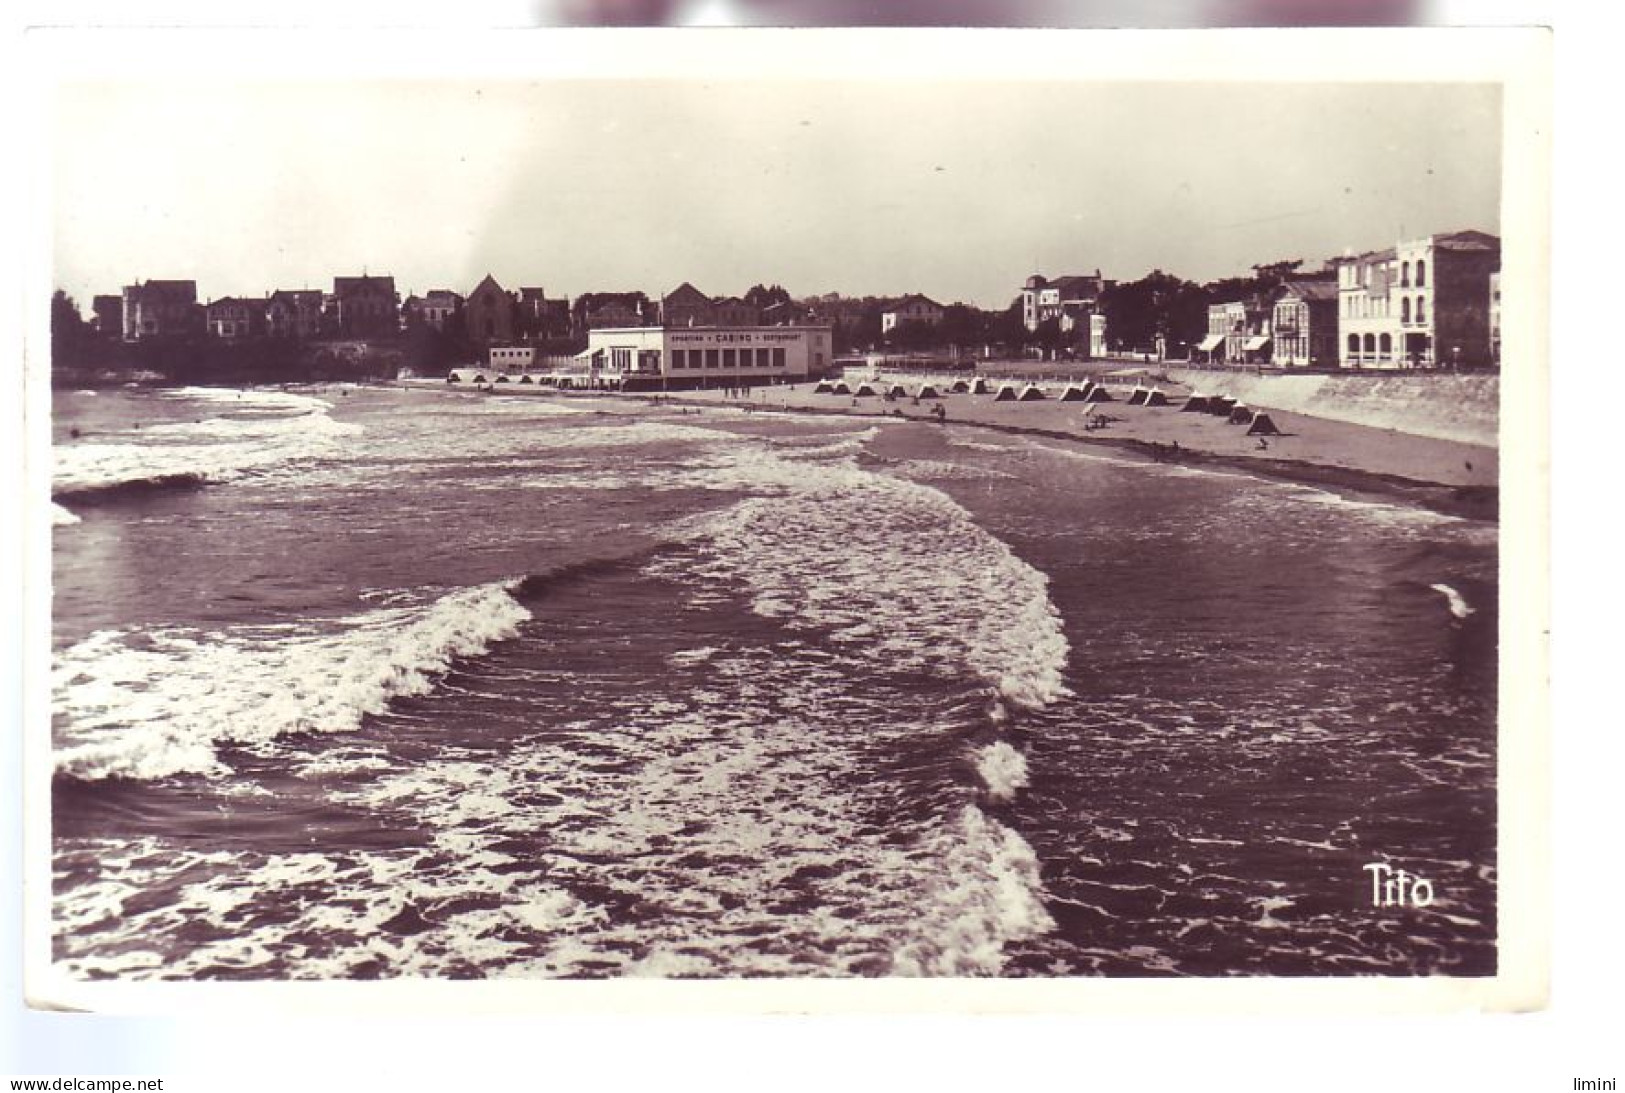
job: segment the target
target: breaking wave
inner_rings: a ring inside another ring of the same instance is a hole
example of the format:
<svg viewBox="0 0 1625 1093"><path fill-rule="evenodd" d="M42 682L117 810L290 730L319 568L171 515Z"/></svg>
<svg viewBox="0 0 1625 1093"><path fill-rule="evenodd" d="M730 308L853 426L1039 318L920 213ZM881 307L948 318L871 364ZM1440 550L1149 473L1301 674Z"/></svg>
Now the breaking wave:
<svg viewBox="0 0 1625 1093"><path fill-rule="evenodd" d="M1445 595L1451 615L1459 620L1464 619L1475 613L1476 609L1469 604L1459 591L1448 585L1440 583L1430 584L1430 589Z"/></svg>
<svg viewBox="0 0 1625 1093"><path fill-rule="evenodd" d="M969 668L989 683L1002 705L1037 710L1067 693L1062 677L1069 650L1058 613L1048 599L1048 579L975 523L969 513L938 489L846 466L755 459L743 477L793 489L783 496L752 498L700 523L695 535L712 548L685 563L695 576L750 589L754 611L792 626L827 630L837 642L864 642L876 659L898 669L955 676Z"/></svg>
<svg viewBox="0 0 1625 1093"><path fill-rule="evenodd" d="M394 697L427 693L455 658L480 654L496 641L512 636L530 613L510 594L511 582L462 589L418 607L375 610L322 627L274 627L218 634L182 629L100 631L61 653L53 670L53 703L65 725L55 764L56 773L88 780L114 777L149 780L182 774L221 775L230 771L219 755L219 746L262 747L289 733L353 731L365 715L381 712Z"/></svg>
<svg viewBox="0 0 1625 1093"><path fill-rule="evenodd" d="M339 441L362 431L358 424L336 421L329 416L330 404L318 399L276 392L235 392L185 387L164 397L186 398L210 404L231 401L239 413L189 422L167 422L119 434L116 439L60 444L53 450L53 496L104 499L124 495L127 491L187 487L229 480L289 463L329 456L339 450Z"/></svg>

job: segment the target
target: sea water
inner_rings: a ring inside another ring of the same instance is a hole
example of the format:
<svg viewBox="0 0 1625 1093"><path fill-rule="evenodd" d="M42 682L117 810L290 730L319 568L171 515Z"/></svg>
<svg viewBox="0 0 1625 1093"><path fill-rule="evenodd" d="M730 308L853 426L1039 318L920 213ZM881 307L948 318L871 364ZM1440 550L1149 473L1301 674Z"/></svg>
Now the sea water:
<svg viewBox="0 0 1625 1093"><path fill-rule="evenodd" d="M353 388L289 392L194 389L56 395L53 670L53 958L83 979L680 976L1489 974L1495 970L1495 526L1248 476L1136 461L1079 445L928 424L674 407L638 401ZM1373 907L1365 863L1381 861L1428 878L1437 896L1427 907Z"/></svg>

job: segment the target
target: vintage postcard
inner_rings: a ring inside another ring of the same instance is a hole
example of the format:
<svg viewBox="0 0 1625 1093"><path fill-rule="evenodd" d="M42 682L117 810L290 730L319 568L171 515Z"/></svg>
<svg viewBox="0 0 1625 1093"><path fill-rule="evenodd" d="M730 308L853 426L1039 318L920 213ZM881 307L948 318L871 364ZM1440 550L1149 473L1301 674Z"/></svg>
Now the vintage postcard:
<svg viewBox="0 0 1625 1093"><path fill-rule="evenodd" d="M34 581L29 588L27 991L35 1006L98 1010L1041 1011L1183 1012L1520 1010L1544 1005L1546 968L1545 455L1549 42L1541 30L1172 32L552 31L502 35L40 34L31 53L40 96L28 380Z"/></svg>

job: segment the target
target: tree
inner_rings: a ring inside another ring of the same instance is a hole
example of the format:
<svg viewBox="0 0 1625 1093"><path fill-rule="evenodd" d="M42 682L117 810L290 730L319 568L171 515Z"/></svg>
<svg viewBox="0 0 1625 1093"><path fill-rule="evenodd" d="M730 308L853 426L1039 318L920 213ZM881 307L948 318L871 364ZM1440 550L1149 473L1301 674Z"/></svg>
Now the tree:
<svg viewBox="0 0 1625 1093"><path fill-rule="evenodd" d="M996 314L989 325L989 333L993 342L1008 348L1013 349L1024 344L1030 335L1024 323L1022 303L1019 296L1003 311Z"/></svg>
<svg viewBox="0 0 1625 1093"><path fill-rule="evenodd" d="M744 298L745 302L758 309L764 309L775 304L792 303L791 294L779 284L775 284L770 287L756 284L746 294Z"/></svg>
<svg viewBox="0 0 1625 1093"><path fill-rule="evenodd" d="M986 341L989 327L988 316L977 309L957 303L945 307L940 330L941 341L945 344L957 346L973 346Z"/></svg>
<svg viewBox="0 0 1625 1093"><path fill-rule="evenodd" d="M1268 292L1278 287L1292 276L1304 262L1301 258L1292 260L1280 260L1270 263L1255 265L1251 267L1254 272L1253 280L1258 293Z"/></svg>
<svg viewBox="0 0 1625 1093"><path fill-rule="evenodd" d="M82 364L88 348L93 341L92 331L81 316L77 304L62 289L56 289L51 300L51 351L53 364L71 366Z"/></svg>

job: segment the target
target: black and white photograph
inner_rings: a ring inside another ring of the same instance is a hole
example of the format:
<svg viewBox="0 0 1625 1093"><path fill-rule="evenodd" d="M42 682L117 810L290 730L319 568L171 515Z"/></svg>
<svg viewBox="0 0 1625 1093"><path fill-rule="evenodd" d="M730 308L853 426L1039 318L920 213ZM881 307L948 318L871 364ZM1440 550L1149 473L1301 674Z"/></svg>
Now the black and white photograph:
<svg viewBox="0 0 1625 1093"><path fill-rule="evenodd" d="M1513 565L1514 538L1538 542L1546 292L1542 41L1516 32L1341 37L1282 31L1272 36L950 35L911 55L907 36L653 34L492 48L489 63L275 67L178 49L176 66L69 63L51 83L45 177L50 349L28 359L39 511L49 525L28 744L31 995L93 1009L101 987L491 984L841 981L853 993L919 979L1106 990L1123 981L1391 980L1491 1008L1540 1004L1530 907L1527 793L1543 762L1542 563Z"/></svg>

